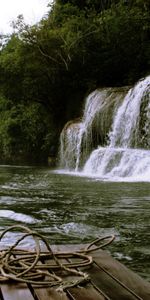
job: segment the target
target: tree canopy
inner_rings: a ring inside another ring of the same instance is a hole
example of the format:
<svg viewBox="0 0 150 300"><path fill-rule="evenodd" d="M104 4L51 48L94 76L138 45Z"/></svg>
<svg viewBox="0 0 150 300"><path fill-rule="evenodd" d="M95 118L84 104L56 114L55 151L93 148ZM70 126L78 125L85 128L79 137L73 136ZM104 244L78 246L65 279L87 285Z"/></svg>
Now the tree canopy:
<svg viewBox="0 0 150 300"><path fill-rule="evenodd" d="M49 7L49 13L38 24L31 26L25 23L21 14L12 25L14 31L8 36L1 35L0 62L0 145L1 157L7 160L17 156L21 158L45 158L53 152L57 151L59 133L66 121L80 115L83 99L89 92L98 87L130 85L150 72L150 5L148 0L83 0L56 0Z"/></svg>

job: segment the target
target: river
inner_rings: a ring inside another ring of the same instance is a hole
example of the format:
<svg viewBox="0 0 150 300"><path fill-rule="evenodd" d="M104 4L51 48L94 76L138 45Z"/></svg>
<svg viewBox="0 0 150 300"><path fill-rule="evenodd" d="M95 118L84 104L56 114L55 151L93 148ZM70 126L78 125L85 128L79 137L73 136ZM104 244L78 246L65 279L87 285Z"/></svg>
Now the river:
<svg viewBox="0 0 150 300"><path fill-rule="evenodd" d="M16 166L8 166L0 165L0 229L1 231L12 225L19 224L25 225L32 229L36 230L46 236L51 244L87 243L99 236L104 236L110 234L115 234L116 238L114 242L107 248L113 256L143 276L150 280L150 219L150 182L112 182L100 180L100 179L77 176L69 174L61 174L46 167ZM3 243L10 244L19 233L15 232L8 234ZM31 244L33 242L30 240L25 242Z"/></svg>

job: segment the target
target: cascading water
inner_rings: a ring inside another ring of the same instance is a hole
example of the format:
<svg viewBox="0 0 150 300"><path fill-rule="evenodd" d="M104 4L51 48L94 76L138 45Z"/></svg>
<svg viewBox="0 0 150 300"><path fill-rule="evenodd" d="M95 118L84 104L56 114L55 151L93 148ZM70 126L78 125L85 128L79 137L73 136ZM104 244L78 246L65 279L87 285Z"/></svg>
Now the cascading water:
<svg viewBox="0 0 150 300"><path fill-rule="evenodd" d="M135 148L137 147L139 143L140 131L140 118L142 113L141 108L142 102L144 102L144 97L149 96L150 86L150 77L149 77L144 80L139 82L134 88L130 89L124 100L122 105L121 106L118 110L117 114L114 120L111 133L109 134L110 140L110 147L116 147L118 146L127 148L131 148L131 147ZM146 109L149 110L149 102L144 104L147 105ZM150 124L150 119L148 118L147 117L146 122Z"/></svg>
<svg viewBox="0 0 150 300"><path fill-rule="evenodd" d="M97 90L90 94L86 99L85 108L82 120L72 121L67 123L62 131L60 138L60 152L59 159L61 168L79 171L77 170L81 169L92 151L94 149L100 144L106 144L107 140L107 136L111 127L113 116L119 106L122 102L127 91L127 88L120 88L119 91L113 88L109 88L107 89Z"/></svg>
<svg viewBox="0 0 150 300"><path fill-rule="evenodd" d="M148 77L140 81L132 88L127 90L127 88L119 89L103 89L99 91L97 90L88 96L86 103L82 122L78 123L78 129L74 130L72 126L73 134L72 138L69 137L64 130L62 134L64 136L62 140L63 150L61 159L67 161L71 160L73 162L68 166L66 162L64 166L70 169L79 170L83 175L92 176L113 180L143 180L150 181L150 75ZM68 141L66 146L64 142L67 135L68 137ZM72 153L75 153L74 160L71 157ZM72 130L69 126L66 130Z"/></svg>

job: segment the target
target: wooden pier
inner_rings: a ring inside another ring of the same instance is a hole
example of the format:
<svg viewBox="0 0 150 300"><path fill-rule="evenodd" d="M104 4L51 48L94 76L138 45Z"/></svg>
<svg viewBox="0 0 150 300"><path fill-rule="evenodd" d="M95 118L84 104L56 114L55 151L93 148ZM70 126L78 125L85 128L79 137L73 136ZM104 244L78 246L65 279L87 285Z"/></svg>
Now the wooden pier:
<svg viewBox="0 0 150 300"><path fill-rule="evenodd" d="M80 271L86 272L89 276L89 281L77 286L69 287L64 290L58 290L57 287L37 287L36 285L29 283L23 283L11 281L9 282L2 282L0 290L0 300L136 300L134 299L150 300L150 283L147 282L138 275L129 269L119 262L114 259L105 251L100 249L93 252L92 255L93 259L93 263L88 266L80 267ZM53 251L58 253L59 251L64 252L76 251L83 248L83 245L69 245L67 246L51 246ZM76 276L64 274L66 280L72 282L74 278L76 281ZM72 261L78 260L75 257ZM40 264L44 264L43 260Z"/></svg>

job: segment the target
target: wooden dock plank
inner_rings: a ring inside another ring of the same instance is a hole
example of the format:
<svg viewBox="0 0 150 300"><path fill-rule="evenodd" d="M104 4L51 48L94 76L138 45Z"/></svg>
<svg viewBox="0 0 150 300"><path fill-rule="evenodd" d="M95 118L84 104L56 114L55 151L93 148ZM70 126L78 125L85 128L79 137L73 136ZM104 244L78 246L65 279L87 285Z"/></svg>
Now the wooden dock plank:
<svg viewBox="0 0 150 300"><path fill-rule="evenodd" d="M68 287L65 292L58 292L55 288L41 287L40 288L29 284L13 283L8 284L2 283L1 286L0 300L107 300L134 300L139 299L146 300L150 300L150 283L147 282L139 276L111 257L106 251L99 250L90 254L93 258L93 264L87 267L83 267L78 270L80 270L87 273L90 277L90 281L84 285L73 287ZM76 247L74 245L56 246L52 249L58 252L75 251L78 249L84 248L84 245L76 245ZM67 282L71 282L78 279L78 276L63 271L63 279ZM62 260L62 263L68 261L68 258ZM70 261L75 261L79 259L74 258ZM53 264L53 260L51 260L49 264ZM38 263L41 264L45 262L43 261ZM57 271L60 273L62 275L61 271ZM135 294L138 294L137 298ZM48 260L45 261L47 264ZM131 293L130 288L132 291Z"/></svg>
<svg viewBox="0 0 150 300"><path fill-rule="evenodd" d="M115 281L109 276L104 272L97 267L97 266L93 264L93 265L90 269L89 267L88 274L90 275L93 285L98 288L112 300L135 300L136 298L119 284Z"/></svg>
<svg viewBox="0 0 150 300"><path fill-rule="evenodd" d="M39 289L35 287L34 288L34 293L38 298L40 300L59 300L75 300L71 296L70 294L68 299L67 293L62 290L63 291L57 291L57 287L51 288L46 288L48 289L43 288ZM47 264L53 265L56 265L56 261L55 263L53 259L47 259L43 261ZM71 277L67 274L66 277L64 272L63 278L66 280L71 280L74 278L72 277ZM61 276L62 272L62 271L58 270L60 271L56 271L56 274ZM66 262L66 260L62 259L64 260L59 260L62 262ZM51 270L48 269L48 270L51 274Z"/></svg>
<svg viewBox="0 0 150 300"><path fill-rule="evenodd" d="M42 288L32 287L33 291L33 293L37 298L38 296L38 300L68 300L68 298L65 292L64 291L58 292L57 291L55 288ZM55 263L53 259L49 260L51 259L48 259L44 260L44 262L41 261L37 263L39 264L39 265L43 263L44 263L48 264L49 263L51 265L56 265L56 261ZM50 270L48 269L46 270L50 272ZM47 279L47 275L45 278Z"/></svg>
<svg viewBox="0 0 150 300"><path fill-rule="evenodd" d="M113 278L103 270L100 266L95 263L95 257L92 266L81 268L79 269L89 274L91 279L91 281L94 287L98 289L104 296L105 294L106 299L119 300L133 300L138 299L132 293ZM99 250L98 253L103 252ZM73 261L76 261L76 259L73 259Z"/></svg>
<svg viewBox="0 0 150 300"><path fill-rule="evenodd" d="M103 278L105 278L108 283L108 289L112 292L111 286L110 286L112 281L114 288L114 294L115 292L115 285L114 280L110 278L108 279L109 276L106 275L104 271L100 269L101 267L112 274L114 276L124 285L131 290L140 297L145 300L150 300L150 283L146 281L141 277L116 260L105 251L101 250L97 250L99 251L93 252L91 253L94 261L95 261L95 268L93 265L92 269L88 270L88 275L89 273L92 279L93 275L95 279L94 271L95 272L97 273L97 277L99 277L98 281L101 281L101 285L102 287ZM118 283L116 283L117 291L117 293L121 293L119 297L126 297L123 291L125 289ZM132 296L132 294L128 293L127 299L135 299L135 296ZM75 246L77 251L78 248L77 247L84 249L85 245L78 245L80 246ZM73 245L66 246L68 250L73 250ZM96 265L100 268L96 271ZM63 246L62 250L65 251L65 246ZM105 285L104 291L108 291L107 290ZM80 269L83 270L87 270L87 268L85 269ZM124 298L118 298L119 300Z"/></svg>
<svg viewBox="0 0 150 300"><path fill-rule="evenodd" d="M67 294L68 294L75 300L105 300L105 299L102 294L95 289L92 285L91 283L86 283L84 288L82 285L78 285L77 287L69 288L67 290ZM77 276L68 275L66 278L67 281L72 281L72 280L76 281L77 280ZM61 263L72 262L73 260L73 259L61 259ZM68 246L67 247L67 251L70 250ZM64 251L66 251L66 250L63 246ZM75 269L79 271L79 269L77 268ZM74 261L76 261L76 259L74 259ZM80 280L80 277L79 278Z"/></svg>
<svg viewBox="0 0 150 300"><path fill-rule="evenodd" d="M68 296L69 294L69 299L78 300L105 300L105 298L89 283L90 284L86 284L86 287L82 287L80 286L71 288L67 288L66 293ZM80 277L70 274L67 273L64 277L65 281L68 282L76 281L76 280L80 279ZM70 251L70 247L61 246L61 250L59 247L60 246L55 246L55 250L53 246L53 251L58 251L56 252L63 251L65 252ZM61 259L59 260L62 264L72 260L68 259ZM52 264L52 261L46 260L46 263L49 262ZM72 244L71 247L72 249Z"/></svg>
<svg viewBox="0 0 150 300"><path fill-rule="evenodd" d="M105 299L102 294L101 294L97 291L93 287L91 284L87 284L89 285L86 285L86 287L76 287L68 289L70 294L71 294L71 297L72 295L74 299L79 300L105 300Z"/></svg>
<svg viewBox="0 0 150 300"><path fill-rule="evenodd" d="M2 295L4 300L35 300L32 295L30 291L27 287L27 285L25 285L17 283L12 283L8 284L1 284L1 289Z"/></svg>
<svg viewBox="0 0 150 300"><path fill-rule="evenodd" d="M98 266L103 268L114 276L126 286L137 294L142 298L145 300L150 300L150 283L146 281L137 274L132 271L118 261L117 261L112 257L104 251L100 251L93 253L93 258L95 262Z"/></svg>
<svg viewBox="0 0 150 300"><path fill-rule="evenodd" d="M68 300L68 298L65 292L58 292L52 288L34 288L34 293L38 298L40 300Z"/></svg>

